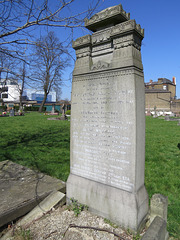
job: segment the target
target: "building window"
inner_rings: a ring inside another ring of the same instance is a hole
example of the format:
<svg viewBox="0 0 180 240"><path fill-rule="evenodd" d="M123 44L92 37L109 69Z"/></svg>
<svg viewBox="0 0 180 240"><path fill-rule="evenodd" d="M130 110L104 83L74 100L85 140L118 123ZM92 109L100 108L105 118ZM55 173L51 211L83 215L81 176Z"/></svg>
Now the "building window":
<svg viewBox="0 0 180 240"><path fill-rule="evenodd" d="M2 98L8 98L8 94L3 93L2 96Z"/></svg>
<svg viewBox="0 0 180 240"><path fill-rule="evenodd" d="M167 90L167 86L165 85L163 85L163 90Z"/></svg>
<svg viewBox="0 0 180 240"><path fill-rule="evenodd" d="M8 87L2 87L1 91L4 92L8 92Z"/></svg>

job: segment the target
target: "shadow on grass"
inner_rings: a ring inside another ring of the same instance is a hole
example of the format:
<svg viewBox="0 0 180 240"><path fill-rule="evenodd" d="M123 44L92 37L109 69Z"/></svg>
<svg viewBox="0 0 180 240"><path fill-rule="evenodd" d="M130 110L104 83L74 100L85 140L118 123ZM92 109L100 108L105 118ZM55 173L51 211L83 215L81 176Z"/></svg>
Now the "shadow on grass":
<svg viewBox="0 0 180 240"><path fill-rule="evenodd" d="M55 130L47 130L42 132L36 133L30 134L32 133L24 133L20 135L17 139L8 140L1 145L0 150L0 161L9 160L40 171L49 175L59 178L64 181L66 181L69 174L69 169L70 161L69 163L70 155L70 139L69 132L65 131L59 131Z"/></svg>

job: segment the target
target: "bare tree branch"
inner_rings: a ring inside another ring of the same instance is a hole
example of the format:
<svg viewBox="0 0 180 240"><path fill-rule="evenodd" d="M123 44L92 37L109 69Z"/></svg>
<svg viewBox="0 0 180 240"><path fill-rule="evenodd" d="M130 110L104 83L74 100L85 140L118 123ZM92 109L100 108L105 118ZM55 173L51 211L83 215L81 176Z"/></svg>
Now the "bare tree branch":
<svg viewBox="0 0 180 240"><path fill-rule="evenodd" d="M67 65L67 57L62 57L67 54L67 51L59 41L59 39L55 36L54 32L49 32L48 35L37 40L36 46L36 50L35 55L33 60L34 64L32 65L33 69L32 70L33 72L32 77L37 85L44 90L44 98L40 107L39 111L41 112L48 95L51 90L54 86L60 86L62 80L61 76L62 72Z"/></svg>

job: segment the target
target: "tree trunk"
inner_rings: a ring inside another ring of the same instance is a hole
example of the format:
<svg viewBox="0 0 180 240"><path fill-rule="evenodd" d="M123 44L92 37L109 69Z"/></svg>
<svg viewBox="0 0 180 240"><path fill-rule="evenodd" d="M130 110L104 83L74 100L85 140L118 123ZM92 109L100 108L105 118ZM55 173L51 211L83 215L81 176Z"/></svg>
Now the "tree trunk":
<svg viewBox="0 0 180 240"><path fill-rule="evenodd" d="M23 95L25 80L26 71L25 68L25 62L23 62L22 77L22 84L21 88L19 92L20 92L20 94L19 101L20 99L19 109L20 111L23 110L22 95Z"/></svg>
<svg viewBox="0 0 180 240"><path fill-rule="evenodd" d="M39 108L39 112L42 112L43 107L46 101L47 97L48 94L46 93L44 93L44 97L42 102L41 103L40 107Z"/></svg>
<svg viewBox="0 0 180 240"><path fill-rule="evenodd" d="M22 93L20 91L20 97L19 98L20 102L19 105L19 109L20 111L23 110L22 97Z"/></svg>

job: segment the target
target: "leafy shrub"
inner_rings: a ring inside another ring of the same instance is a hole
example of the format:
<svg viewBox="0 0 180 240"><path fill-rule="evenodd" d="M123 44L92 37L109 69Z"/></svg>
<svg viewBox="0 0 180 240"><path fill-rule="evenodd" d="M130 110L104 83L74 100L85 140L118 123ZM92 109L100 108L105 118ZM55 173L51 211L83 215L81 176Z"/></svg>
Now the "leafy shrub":
<svg viewBox="0 0 180 240"><path fill-rule="evenodd" d="M84 210L88 210L88 206L83 204L78 203L78 201L73 198L70 199L71 203L68 207L68 209L74 211L74 213L76 217Z"/></svg>
<svg viewBox="0 0 180 240"><path fill-rule="evenodd" d="M71 115L71 110L67 110L66 113L66 115Z"/></svg>

